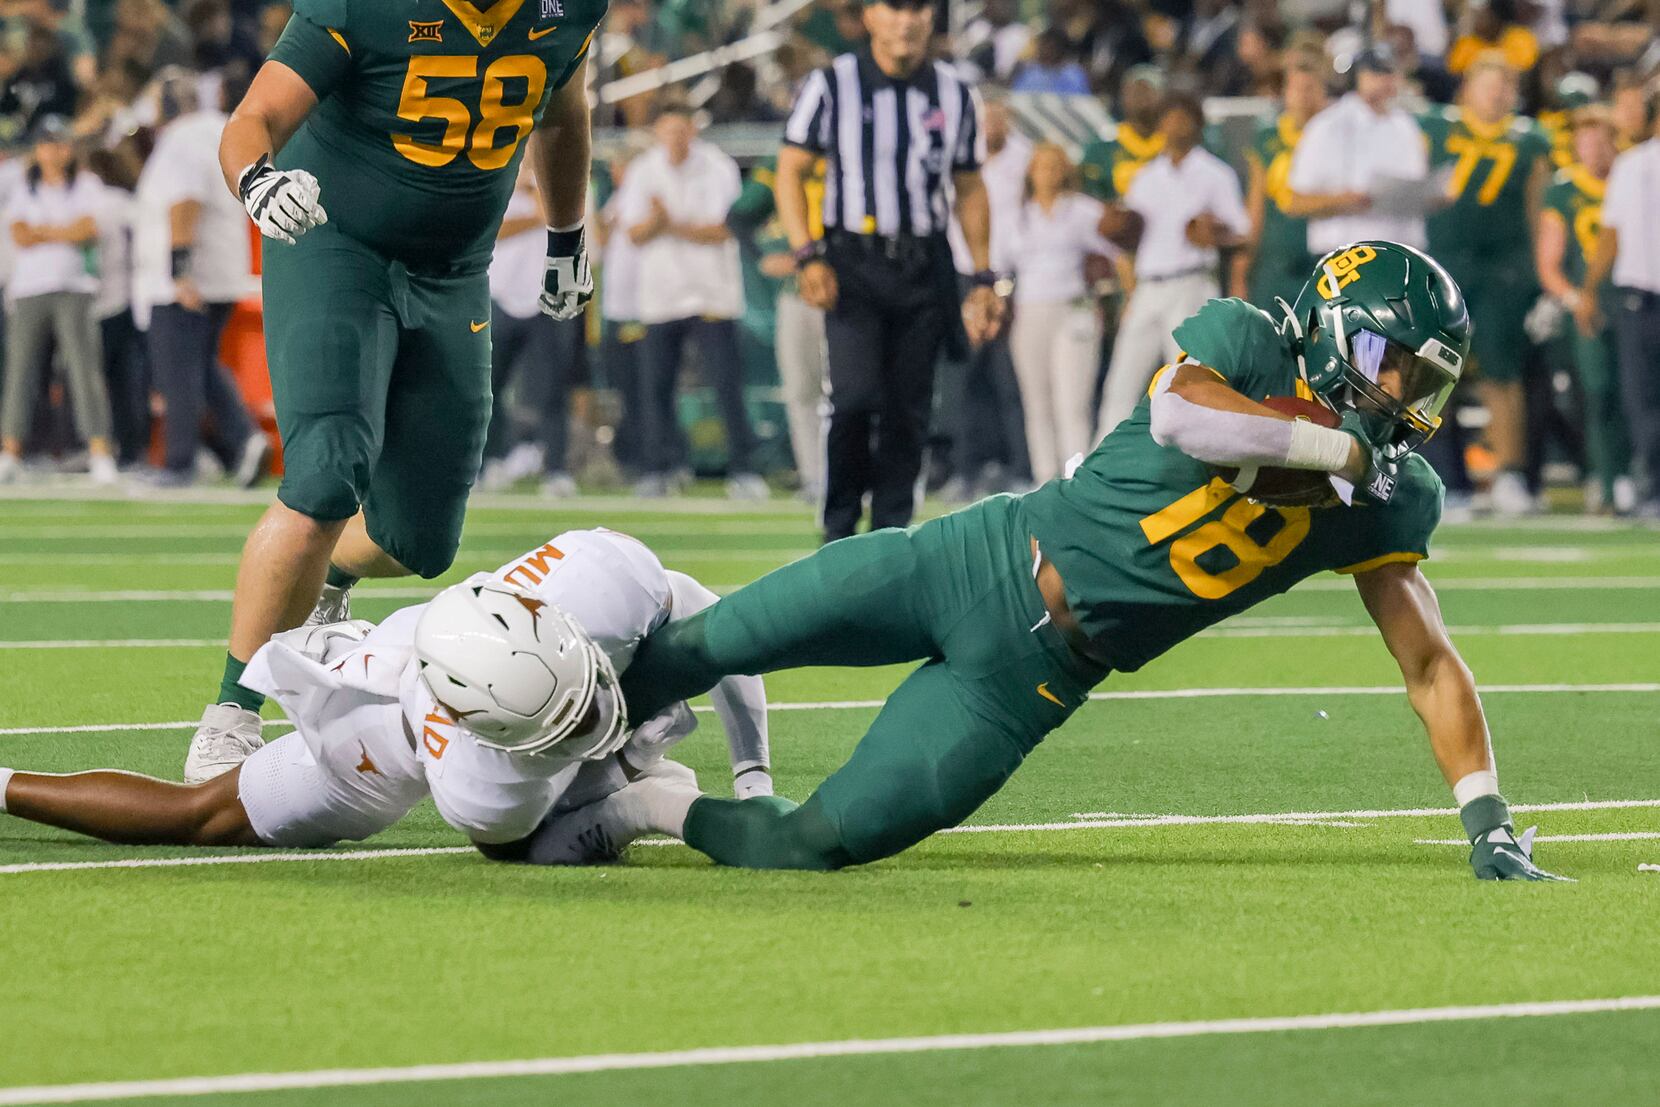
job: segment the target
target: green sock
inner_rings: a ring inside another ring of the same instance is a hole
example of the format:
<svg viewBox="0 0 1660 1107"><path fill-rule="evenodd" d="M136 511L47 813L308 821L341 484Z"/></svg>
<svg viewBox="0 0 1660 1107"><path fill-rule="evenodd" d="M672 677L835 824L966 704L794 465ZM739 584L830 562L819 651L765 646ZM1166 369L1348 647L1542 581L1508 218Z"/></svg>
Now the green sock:
<svg viewBox="0 0 1660 1107"><path fill-rule="evenodd" d="M347 573L330 563L328 567L325 584L330 587L341 589L349 589L355 585L360 578Z"/></svg>
<svg viewBox="0 0 1660 1107"><path fill-rule="evenodd" d="M266 701L264 695L246 688L239 683L248 663L239 660L227 652L224 670L216 703L234 703L247 710L258 712Z"/></svg>
<svg viewBox="0 0 1660 1107"><path fill-rule="evenodd" d="M812 800L804 807L778 796L756 797L744 800L718 798L704 795L691 804L684 826L684 841L720 864L744 868L834 870L855 862L841 845L838 833Z"/></svg>

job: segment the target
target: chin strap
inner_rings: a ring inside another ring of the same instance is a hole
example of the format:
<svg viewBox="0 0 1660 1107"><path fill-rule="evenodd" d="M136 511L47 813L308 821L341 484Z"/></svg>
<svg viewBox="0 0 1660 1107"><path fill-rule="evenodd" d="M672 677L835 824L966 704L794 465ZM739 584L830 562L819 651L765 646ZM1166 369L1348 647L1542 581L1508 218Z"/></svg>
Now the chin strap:
<svg viewBox="0 0 1660 1107"><path fill-rule="evenodd" d="M1284 318L1280 327L1281 335L1289 338L1295 352L1300 377L1307 385L1308 377L1304 352L1305 337L1301 324L1290 305L1282 297L1275 297L1275 303L1282 311Z"/></svg>

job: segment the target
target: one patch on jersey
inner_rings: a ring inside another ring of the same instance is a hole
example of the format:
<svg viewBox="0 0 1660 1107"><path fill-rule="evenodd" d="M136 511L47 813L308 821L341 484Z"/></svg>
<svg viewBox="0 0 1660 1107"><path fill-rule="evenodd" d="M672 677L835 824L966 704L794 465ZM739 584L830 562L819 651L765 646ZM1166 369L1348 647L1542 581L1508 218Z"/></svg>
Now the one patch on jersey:
<svg viewBox="0 0 1660 1107"><path fill-rule="evenodd" d="M442 43L443 21L426 22L411 20L407 22L411 31L407 40L409 43L426 42Z"/></svg>
<svg viewBox="0 0 1660 1107"><path fill-rule="evenodd" d="M561 0L541 0L540 11L540 18L544 20L549 19L563 19L565 15Z"/></svg>
<svg viewBox="0 0 1660 1107"><path fill-rule="evenodd" d="M1396 478L1387 473L1381 471L1374 474L1373 478L1367 487L1367 494L1380 504L1387 503L1391 500L1397 484Z"/></svg>

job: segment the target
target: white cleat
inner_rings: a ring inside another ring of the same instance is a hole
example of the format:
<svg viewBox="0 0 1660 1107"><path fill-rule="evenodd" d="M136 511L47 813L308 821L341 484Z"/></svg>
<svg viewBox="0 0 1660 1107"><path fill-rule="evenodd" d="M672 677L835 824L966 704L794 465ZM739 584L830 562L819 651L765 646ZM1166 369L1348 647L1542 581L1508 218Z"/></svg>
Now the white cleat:
<svg viewBox="0 0 1660 1107"><path fill-rule="evenodd" d="M609 796L569 812L548 818L533 834L526 862L544 865L584 865L617 861L630 844L653 830L662 830L665 822L683 821L685 811L699 795L695 775L688 767L664 759L647 768L640 777Z"/></svg>
<svg viewBox="0 0 1660 1107"><path fill-rule="evenodd" d="M332 586L325 584L314 608L303 623L302 627L321 626L350 621L351 617L350 612L350 589Z"/></svg>
<svg viewBox="0 0 1660 1107"><path fill-rule="evenodd" d="M198 784L215 778L239 765L263 746L260 716L233 703L208 705L191 742L184 767L185 783Z"/></svg>

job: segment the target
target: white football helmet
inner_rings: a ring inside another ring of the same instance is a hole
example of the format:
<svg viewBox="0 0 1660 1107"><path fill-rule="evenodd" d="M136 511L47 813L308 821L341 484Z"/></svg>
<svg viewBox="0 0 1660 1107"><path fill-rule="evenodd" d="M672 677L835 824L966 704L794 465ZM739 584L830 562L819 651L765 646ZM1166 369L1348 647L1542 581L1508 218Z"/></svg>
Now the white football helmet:
<svg viewBox="0 0 1660 1107"><path fill-rule="evenodd" d="M525 589L485 577L444 589L428 606L417 623L414 643L420 675L435 698L482 745L514 753L538 753L564 743L556 753L590 761L618 750L627 735L626 711L610 660L573 618Z"/></svg>

